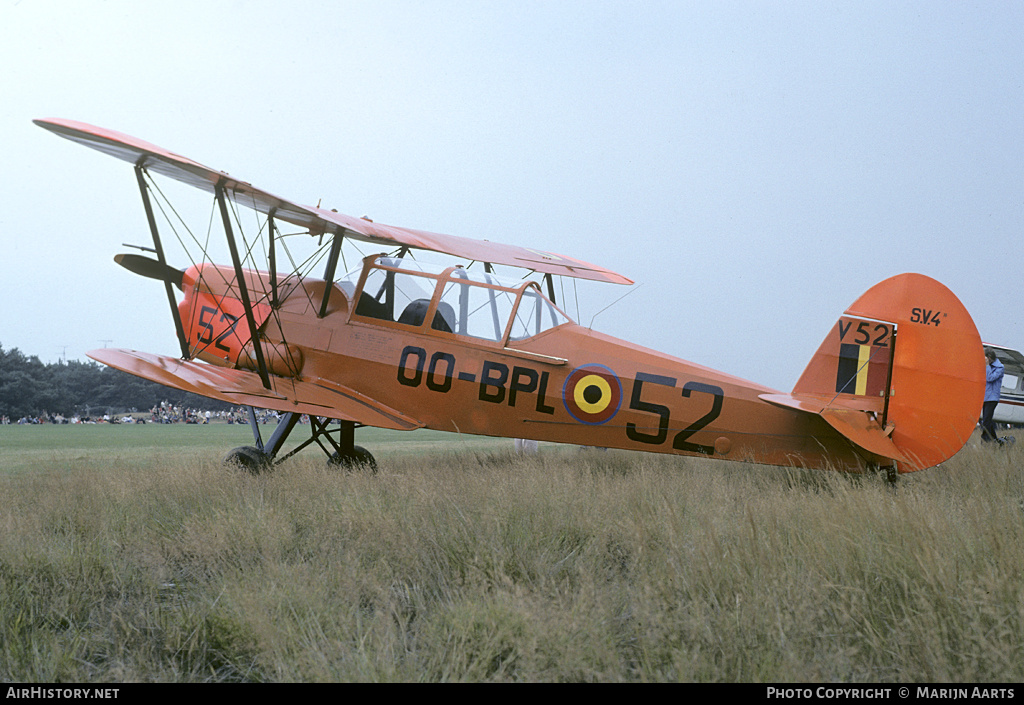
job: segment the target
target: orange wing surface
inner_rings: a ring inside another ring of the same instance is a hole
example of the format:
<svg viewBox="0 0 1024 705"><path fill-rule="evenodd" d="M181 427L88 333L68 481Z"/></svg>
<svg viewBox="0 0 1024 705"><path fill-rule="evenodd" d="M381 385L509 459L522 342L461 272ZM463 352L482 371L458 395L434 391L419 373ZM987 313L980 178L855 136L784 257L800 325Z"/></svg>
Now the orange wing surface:
<svg viewBox="0 0 1024 705"><path fill-rule="evenodd" d="M380 224L316 207L300 205L258 189L248 183L147 142L118 132L70 120L47 119L34 121L37 125L68 139L154 172L212 193L218 185L234 195L238 202L264 214L273 213L274 218L308 229L312 234L337 233L358 240L390 247L403 246L448 254L470 260L525 268L544 273L619 284L633 284L632 280L605 268L570 257L528 248Z"/></svg>
<svg viewBox="0 0 1024 705"><path fill-rule="evenodd" d="M396 430L412 430L423 426L421 422L345 386L324 379L300 380L292 378L271 377L273 389L263 388L259 375L244 370L228 368L135 351L105 348L91 351L86 354L100 363L163 385L234 404L316 416L327 415L331 418Z"/></svg>

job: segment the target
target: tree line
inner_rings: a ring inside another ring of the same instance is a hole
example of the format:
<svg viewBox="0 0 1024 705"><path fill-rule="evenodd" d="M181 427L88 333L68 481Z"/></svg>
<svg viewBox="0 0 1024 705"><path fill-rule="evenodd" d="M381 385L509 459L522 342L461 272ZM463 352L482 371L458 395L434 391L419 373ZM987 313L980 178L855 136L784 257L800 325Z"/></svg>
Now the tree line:
<svg viewBox="0 0 1024 705"><path fill-rule="evenodd" d="M75 415L102 415L106 413L121 413L130 409L147 410L165 401L174 406L228 411L231 405L167 387L90 361L84 362L75 360L44 364L35 356L26 356L17 348L5 350L0 343L0 417L6 417L14 421L24 417L46 417L58 414L68 417Z"/></svg>

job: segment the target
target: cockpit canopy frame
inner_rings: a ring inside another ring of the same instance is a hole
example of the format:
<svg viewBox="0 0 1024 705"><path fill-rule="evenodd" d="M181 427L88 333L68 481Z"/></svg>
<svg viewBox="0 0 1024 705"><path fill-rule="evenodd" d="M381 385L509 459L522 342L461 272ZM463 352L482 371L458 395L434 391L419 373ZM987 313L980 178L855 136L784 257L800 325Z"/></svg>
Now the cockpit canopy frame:
<svg viewBox="0 0 1024 705"><path fill-rule="evenodd" d="M352 309L354 319L373 319L377 323L428 329L432 331L464 337L480 342L506 346L511 342L524 340L573 321L544 295L539 284L532 280L512 280L489 272L470 270L460 265L444 267L411 259L380 254L366 257L361 268L346 275L337 284L356 302Z"/></svg>

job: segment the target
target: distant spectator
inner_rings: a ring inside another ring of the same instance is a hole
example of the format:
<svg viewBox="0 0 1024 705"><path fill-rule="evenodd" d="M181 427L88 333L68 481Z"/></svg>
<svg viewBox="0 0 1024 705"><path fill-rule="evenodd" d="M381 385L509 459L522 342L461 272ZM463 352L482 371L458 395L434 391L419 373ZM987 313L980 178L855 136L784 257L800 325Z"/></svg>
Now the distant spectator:
<svg viewBox="0 0 1024 705"><path fill-rule="evenodd" d="M985 354L987 361L986 376L987 380L982 411L982 433L981 437L983 442L995 442L1002 445L1002 441L997 435L993 418L996 407L999 403L1001 386L1004 374L1004 367L993 350L987 349Z"/></svg>

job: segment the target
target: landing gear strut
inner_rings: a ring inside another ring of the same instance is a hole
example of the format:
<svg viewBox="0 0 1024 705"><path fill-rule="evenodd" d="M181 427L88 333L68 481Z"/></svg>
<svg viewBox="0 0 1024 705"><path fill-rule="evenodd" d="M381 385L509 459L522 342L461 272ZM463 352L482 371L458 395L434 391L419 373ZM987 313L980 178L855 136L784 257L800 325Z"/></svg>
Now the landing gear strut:
<svg viewBox="0 0 1024 705"><path fill-rule="evenodd" d="M287 453L278 457L279 451L299 420L300 414L290 412L281 417L270 439L265 444L262 440L254 409L249 407L250 422L256 445L235 448L225 458L225 463L233 464L255 475L267 470L315 442L328 457L328 466L349 469L365 469L375 473L378 465L370 452L354 443L356 424L351 421L340 421L340 428L329 429L332 420L324 417L309 416L311 437Z"/></svg>

